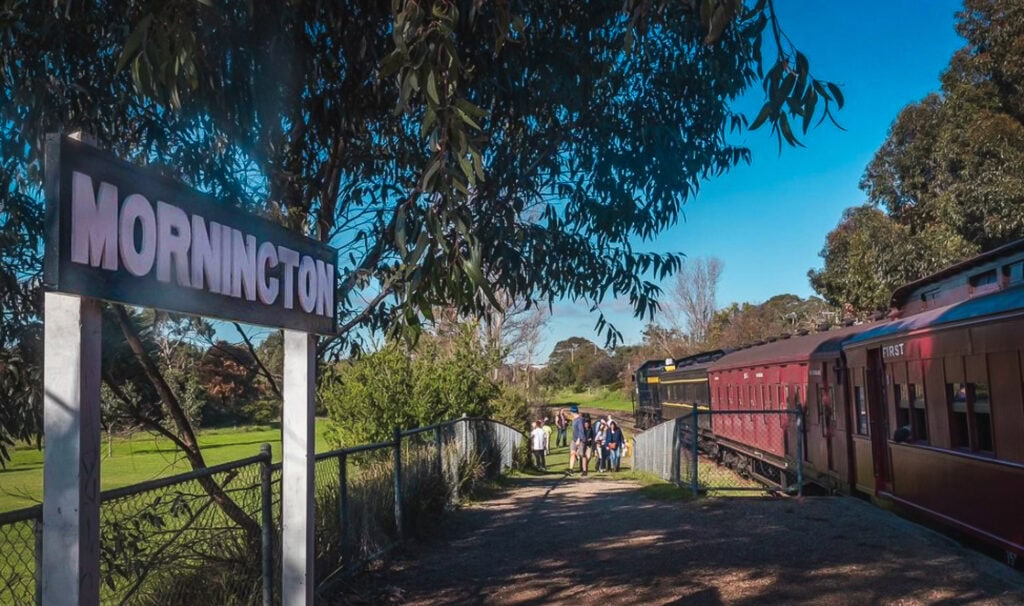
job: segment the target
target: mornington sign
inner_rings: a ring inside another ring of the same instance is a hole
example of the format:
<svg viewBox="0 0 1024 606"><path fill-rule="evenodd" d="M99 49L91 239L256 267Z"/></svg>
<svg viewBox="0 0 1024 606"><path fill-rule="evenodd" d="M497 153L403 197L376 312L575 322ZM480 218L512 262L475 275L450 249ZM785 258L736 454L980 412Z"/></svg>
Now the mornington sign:
<svg viewBox="0 0 1024 606"><path fill-rule="evenodd" d="M102 151L66 137L50 135L46 149L46 239L44 283L51 290L141 306L329 335L335 331L336 250L290 231L277 224L231 208L176 181L122 161Z"/></svg>

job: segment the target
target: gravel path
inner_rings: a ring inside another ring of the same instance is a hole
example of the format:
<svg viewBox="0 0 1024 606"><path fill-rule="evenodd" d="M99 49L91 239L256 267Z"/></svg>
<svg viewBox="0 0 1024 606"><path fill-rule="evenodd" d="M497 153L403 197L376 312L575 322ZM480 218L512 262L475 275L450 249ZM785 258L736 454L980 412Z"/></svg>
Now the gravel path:
<svg viewBox="0 0 1024 606"><path fill-rule="evenodd" d="M383 577L393 600L405 604L683 604L687 605L822 604L1024 604L1024 576L947 539L853 498L763 499L705 499L687 503L651 500L639 494L631 482L559 477L514 479L512 488L491 501L459 511L448 518L438 539L410 547Z"/></svg>

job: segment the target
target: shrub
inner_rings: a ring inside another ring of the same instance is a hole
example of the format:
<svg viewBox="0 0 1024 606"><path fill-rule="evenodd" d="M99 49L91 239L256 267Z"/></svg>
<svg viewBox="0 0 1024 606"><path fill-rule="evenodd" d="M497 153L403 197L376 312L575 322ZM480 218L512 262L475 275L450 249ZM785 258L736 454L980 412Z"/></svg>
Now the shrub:
<svg viewBox="0 0 1024 606"><path fill-rule="evenodd" d="M486 416L489 411L489 403L502 392L491 376L499 361L496 353L482 346L474 331L468 327L448 342L425 337L414 352L395 342L350 364L333 369L333 376L327 377L321 386L320 397L334 423L328 437L334 444L342 446L385 441L391 439L394 427L406 429L428 425L462 416Z"/></svg>
<svg viewBox="0 0 1024 606"><path fill-rule="evenodd" d="M514 388L505 386L501 389L499 394L489 404L488 416L517 429L522 429L528 426L530 419L530 407L527 398L523 392Z"/></svg>

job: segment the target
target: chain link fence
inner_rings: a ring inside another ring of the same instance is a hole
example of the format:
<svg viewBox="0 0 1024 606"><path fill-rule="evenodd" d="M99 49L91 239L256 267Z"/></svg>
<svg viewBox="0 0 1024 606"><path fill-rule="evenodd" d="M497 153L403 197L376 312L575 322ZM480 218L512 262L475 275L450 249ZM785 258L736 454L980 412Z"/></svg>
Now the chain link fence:
<svg viewBox="0 0 1024 606"><path fill-rule="evenodd" d="M740 410L718 411L694 409L689 413L647 429L634 437L634 469L654 474L663 479L689 488L693 494L729 494L737 492L753 492L802 494L804 482L803 471L806 449L801 412L797 410Z"/></svg>
<svg viewBox="0 0 1024 606"><path fill-rule="evenodd" d="M279 585L281 562L281 463L272 464L269 445L256 457L102 493L101 510L101 604L175 605L198 603L225 605L280 604ZM399 544L405 537L418 535L435 524L439 514L459 501L472 484L513 467L524 437L520 431L492 420L466 418L396 433L391 441L317 454L315 466L315 566L318 596L328 596L336 582ZM40 592L41 506L0 514L0 605L37 604Z"/></svg>
<svg viewBox="0 0 1024 606"><path fill-rule="evenodd" d="M41 578L36 564L41 560L42 508L38 506L0 514L0 604L32 604L39 594Z"/></svg>

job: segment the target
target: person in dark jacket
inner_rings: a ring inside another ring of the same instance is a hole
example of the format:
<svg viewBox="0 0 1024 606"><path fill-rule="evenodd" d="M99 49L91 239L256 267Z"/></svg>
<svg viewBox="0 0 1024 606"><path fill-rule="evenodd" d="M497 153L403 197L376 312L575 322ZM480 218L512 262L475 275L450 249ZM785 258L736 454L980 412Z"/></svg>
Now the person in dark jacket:
<svg viewBox="0 0 1024 606"><path fill-rule="evenodd" d="M581 446L580 454L581 458L582 476L587 476L589 461L594 455L595 444L595 431L589 417L584 419L582 432L579 438Z"/></svg>
<svg viewBox="0 0 1024 606"><path fill-rule="evenodd" d="M567 446L567 431L569 423L569 418L564 409L559 409L556 416L555 421L557 431L556 436L556 447Z"/></svg>
<svg viewBox="0 0 1024 606"><path fill-rule="evenodd" d="M609 461L610 465L614 466L614 471L618 472L620 468L620 463L623 450L624 440L624 436L621 430L615 421L611 421L608 429L606 435L605 445L609 454Z"/></svg>
<svg viewBox="0 0 1024 606"><path fill-rule="evenodd" d="M584 420L582 415L574 412L572 423L573 436L570 449L570 455L568 473L575 473L577 461L582 461L582 447L583 424Z"/></svg>

